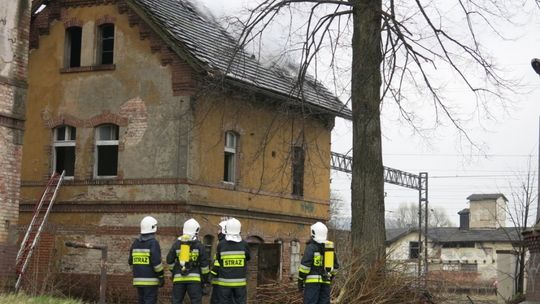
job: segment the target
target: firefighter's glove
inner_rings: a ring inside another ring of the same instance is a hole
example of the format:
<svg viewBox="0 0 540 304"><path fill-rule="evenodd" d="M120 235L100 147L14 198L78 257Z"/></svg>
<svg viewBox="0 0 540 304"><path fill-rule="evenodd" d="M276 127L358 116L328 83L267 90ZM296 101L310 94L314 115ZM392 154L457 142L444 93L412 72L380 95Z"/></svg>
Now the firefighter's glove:
<svg viewBox="0 0 540 304"><path fill-rule="evenodd" d="M159 287L163 287L164 285L164 277L162 276L158 278L159 280Z"/></svg>
<svg viewBox="0 0 540 304"><path fill-rule="evenodd" d="M298 289L301 293L304 289L304 281L300 279L298 279Z"/></svg>

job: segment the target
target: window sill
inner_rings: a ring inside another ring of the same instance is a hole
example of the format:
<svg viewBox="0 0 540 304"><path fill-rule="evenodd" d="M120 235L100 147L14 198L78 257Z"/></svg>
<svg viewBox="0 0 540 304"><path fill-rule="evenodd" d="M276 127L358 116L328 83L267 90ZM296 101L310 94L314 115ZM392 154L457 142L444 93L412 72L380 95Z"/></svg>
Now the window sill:
<svg viewBox="0 0 540 304"><path fill-rule="evenodd" d="M224 181L222 181L222 183L225 189L234 190L236 185L234 182Z"/></svg>
<svg viewBox="0 0 540 304"><path fill-rule="evenodd" d="M96 65L90 66L72 67L62 68L60 69L60 73L76 73L83 72L102 71L106 71L115 70L116 66L115 64L109 64L105 65Z"/></svg>

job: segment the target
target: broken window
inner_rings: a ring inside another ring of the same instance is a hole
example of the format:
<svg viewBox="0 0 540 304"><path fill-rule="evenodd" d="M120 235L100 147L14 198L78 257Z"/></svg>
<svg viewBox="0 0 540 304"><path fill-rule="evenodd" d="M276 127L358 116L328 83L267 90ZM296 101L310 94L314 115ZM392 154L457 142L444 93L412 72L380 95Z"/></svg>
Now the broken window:
<svg viewBox="0 0 540 304"><path fill-rule="evenodd" d="M58 127L54 129L53 154L53 171L61 174L65 169L65 177L74 177L75 157L76 135L76 128L67 125L63 125Z"/></svg>
<svg viewBox="0 0 540 304"><path fill-rule="evenodd" d="M224 173L223 180L226 182L233 183L235 182L236 164L237 135L231 131L225 132L224 162Z"/></svg>
<svg viewBox="0 0 540 304"><path fill-rule="evenodd" d="M81 67L81 54L82 32L82 28L77 26L73 26L66 29L65 40L65 67Z"/></svg>
<svg viewBox="0 0 540 304"><path fill-rule="evenodd" d="M114 44L114 33L115 31L114 24L108 24L104 24L100 26L98 32L99 32L98 51L98 56L99 64L113 64Z"/></svg>
<svg viewBox="0 0 540 304"><path fill-rule="evenodd" d="M103 125L96 128L95 155L95 177L114 177L117 175L118 157L118 147L119 129L117 125L109 124Z"/></svg>
<svg viewBox="0 0 540 304"><path fill-rule="evenodd" d="M305 155L303 147L295 146L293 147L292 164L292 194L298 196L303 196L304 176L304 167Z"/></svg>
<svg viewBox="0 0 540 304"><path fill-rule="evenodd" d="M418 259L420 255L421 247L421 243L419 247L419 242L415 241L411 241L410 243L409 241L409 259Z"/></svg>
<svg viewBox="0 0 540 304"><path fill-rule="evenodd" d="M290 270L291 276L296 278L298 275L298 269L300 265L301 260L300 243L299 241L294 240L292 241L291 242L291 254L290 259L291 257L290 266Z"/></svg>

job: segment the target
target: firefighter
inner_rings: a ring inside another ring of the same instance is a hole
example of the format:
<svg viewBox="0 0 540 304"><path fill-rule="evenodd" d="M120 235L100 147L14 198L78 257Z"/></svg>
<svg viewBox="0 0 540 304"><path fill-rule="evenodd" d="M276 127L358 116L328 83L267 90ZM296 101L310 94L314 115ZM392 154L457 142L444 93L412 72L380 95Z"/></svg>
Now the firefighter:
<svg viewBox="0 0 540 304"><path fill-rule="evenodd" d="M163 265L161 261L161 252L159 243L155 238L155 234L157 230L157 220L151 216L147 216L140 221L140 235L133 243L131 247L128 263L132 266L133 276L133 285L137 288L138 294L139 304L153 304L157 303L158 293L158 287L164 286Z"/></svg>
<svg viewBox="0 0 540 304"><path fill-rule="evenodd" d="M202 285L208 283L209 268L207 255L203 245L198 239L198 235L200 228L199 223L194 219L188 219L183 226L183 234L175 241L167 255L167 262L172 269L172 278L173 282L172 301L173 304L182 304L187 291L191 304L201 304L203 292Z"/></svg>
<svg viewBox="0 0 540 304"><path fill-rule="evenodd" d="M219 304L219 293L220 295L218 281L218 276L220 265L218 260L216 259L216 255L214 255L214 257L213 266L211 271L212 281L212 292L210 302L210 304ZM217 236L218 240L218 245L220 241L224 239L225 235L224 233L225 229L226 221L221 221L218 225L218 232Z"/></svg>
<svg viewBox="0 0 540 304"><path fill-rule="evenodd" d="M240 237L241 227L241 222L234 218L231 218L226 222L224 231L225 237L219 242L216 254L216 258L220 266L217 281L219 292L219 303L226 304L245 304L247 297L246 284L247 286L247 263L250 259L250 254L248 244Z"/></svg>
<svg viewBox="0 0 540 304"><path fill-rule="evenodd" d="M317 222L311 226L311 238L306 246L299 270L298 279L298 289L303 292L304 298L303 304L330 304L330 299L331 283L333 278L336 274L339 266L334 250L334 246L333 242L327 240L328 229L323 223Z"/></svg>

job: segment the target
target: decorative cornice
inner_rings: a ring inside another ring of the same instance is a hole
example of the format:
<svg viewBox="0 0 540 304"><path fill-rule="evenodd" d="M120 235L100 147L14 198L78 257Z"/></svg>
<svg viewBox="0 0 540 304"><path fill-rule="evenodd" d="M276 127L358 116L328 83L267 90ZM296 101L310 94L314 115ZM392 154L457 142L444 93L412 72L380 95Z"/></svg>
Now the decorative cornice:
<svg viewBox="0 0 540 304"><path fill-rule="evenodd" d="M238 217L261 220L270 220L280 222L302 224L306 225L311 224L315 221L323 220L325 219L311 216L295 216L282 213L261 211L249 209L236 208L232 205L225 208L198 204L185 201L140 201L90 202L69 202L59 201L54 204L51 212L54 213L149 213L183 213ZM19 210L22 213L34 211L35 203L28 201L20 201Z"/></svg>

